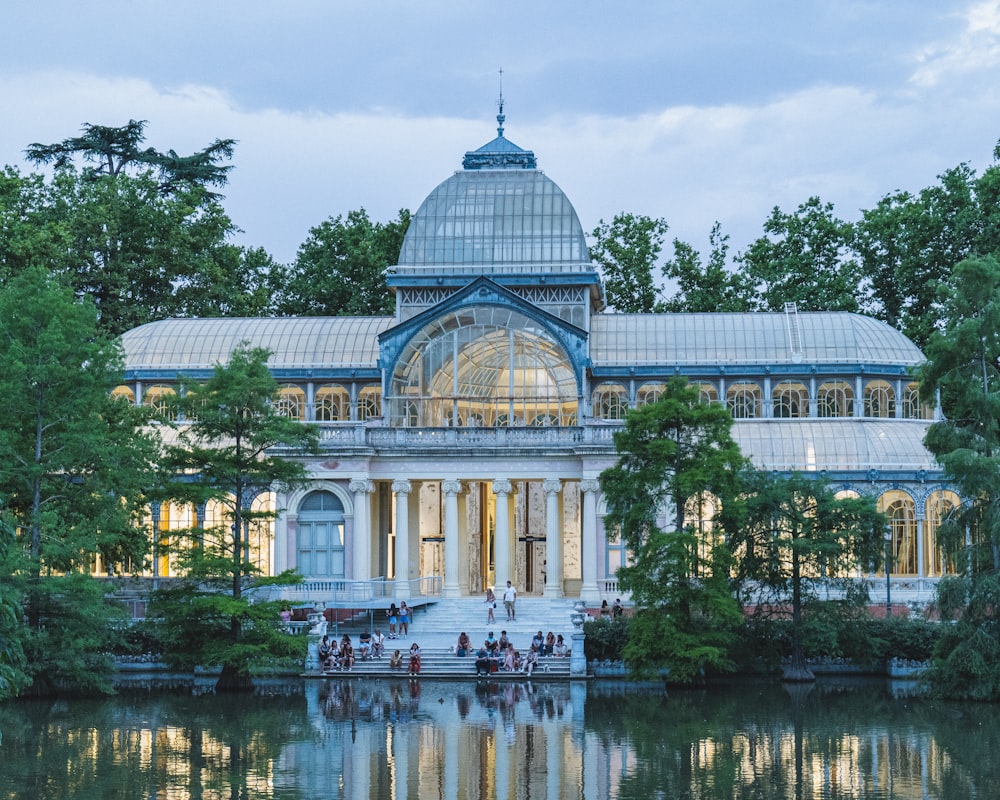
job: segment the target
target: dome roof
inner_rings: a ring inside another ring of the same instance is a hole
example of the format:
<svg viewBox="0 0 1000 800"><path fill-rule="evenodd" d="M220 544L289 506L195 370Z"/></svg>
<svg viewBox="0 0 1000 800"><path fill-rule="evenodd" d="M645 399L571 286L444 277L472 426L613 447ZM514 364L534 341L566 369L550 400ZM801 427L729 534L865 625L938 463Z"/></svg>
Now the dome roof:
<svg viewBox="0 0 1000 800"><path fill-rule="evenodd" d="M217 364L226 364L234 348L243 342L272 351L269 363L277 370L302 369L375 368L378 356L378 334L390 327L393 321L392 317L303 317L299 318L200 318L166 319L146 324L126 332L121 338L127 373L151 372L170 375L195 370L210 370Z"/></svg>
<svg viewBox="0 0 1000 800"><path fill-rule="evenodd" d="M466 154L462 170L449 177L431 192L413 216L402 246L397 273L409 274L426 272L426 268L455 268L467 274L541 274L592 269L584 233L575 210L563 191L550 179L536 168L534 154L517 146L505 138L501 127L496 138L479 149Z"/></svg>
<svg viewBox="0 0 1000 800"><path fill-rule="evenodd" d="M925 361L922 353L904 334L879 320L847 312L801 312L797 314L797 330L793 336L786 313L749 313L631 314L599 314L592 317L590 355L595 367L624 367L646 365L719 365L724 366L778 364L890 364L910 369Z"/></svg>

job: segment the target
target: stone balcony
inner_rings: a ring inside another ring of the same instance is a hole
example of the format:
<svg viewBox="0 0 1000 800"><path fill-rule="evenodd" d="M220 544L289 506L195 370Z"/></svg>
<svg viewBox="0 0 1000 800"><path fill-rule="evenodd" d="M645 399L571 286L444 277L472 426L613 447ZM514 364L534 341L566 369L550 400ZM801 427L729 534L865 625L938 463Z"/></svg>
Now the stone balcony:
<svg viewBox="0 0 1000 800"><path fill-rule="evenodd" d="M481 454L495 452L556 452L567 453L595 451L602 453L614 452L613 433L622 428L620 423L601 423L570 427L492 427L392 428L360 423L319 423L321 448L329 450L379 452L403 451L410 453L425 451L455 451Z"/></svg>

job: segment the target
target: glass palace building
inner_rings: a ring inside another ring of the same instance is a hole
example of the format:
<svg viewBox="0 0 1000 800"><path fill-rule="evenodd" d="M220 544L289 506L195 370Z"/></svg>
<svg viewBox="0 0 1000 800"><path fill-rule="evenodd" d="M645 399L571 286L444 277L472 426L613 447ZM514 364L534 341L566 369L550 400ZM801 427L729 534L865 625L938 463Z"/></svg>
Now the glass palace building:
<svg viewBox="0 0 1000 800"><path fill-rule="evenodd" d="M417 594L420 579L438 576L444 597L472 596L510 578L521 593L596 601L617 593L615 573L625 556L604 513L599 474L617 460L612 437L628 410L656 400L669 377L681 375L698 387L705 402L726 404L734 418L733 434L743 452L761 470L823 473L838 491L875 496L890 520L894 578L925 587L949 568L936 544L936 528L945 512L959 501L921 441L934 413L920 405L911 371L924 357L899 331L877 320L850 313L803 313L790 306L782 313L623 314L605 312L601 285L575 209L556 183L537 168L535 155L504 138L502 116L497 138L464 156L463 167L434 188L414 214L395 267L386 278L396 297L395 315L380 317L167 319L142 326L123 335L127 371L121 391L138 403L157 406L182 374L205 378L241 341L269 349L283 414L319 425L323 454L305 458L310 485L287 494L262 492L254 506L282 510L275 523L254 523L249 537L258 563L269 574L296 567L307 579L394 580L400 598ZM219 509L164 503L153 509L153 524L162 531L199 524L228 524ZM155 564L156 575L171 574L169 556Z"/></svg>

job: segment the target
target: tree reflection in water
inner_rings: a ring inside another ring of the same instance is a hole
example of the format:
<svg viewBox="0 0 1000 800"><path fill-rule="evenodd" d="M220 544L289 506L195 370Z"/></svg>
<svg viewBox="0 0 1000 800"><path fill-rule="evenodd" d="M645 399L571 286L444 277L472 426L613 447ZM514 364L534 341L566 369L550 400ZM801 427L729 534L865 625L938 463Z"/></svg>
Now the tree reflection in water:
<svg viewBox="0 0 1000 800"><path fill-rule="evenodd" d="M1000 775L995 758L1000 732L993 707L949 705L890 695L883 684L820 683L805 691L764 684L727 685L686 692L641 691L611 684L480 682L449 683L400 679L375 681L333 679L285 684L283 696L187 696L165 693L126 693L111 699L11 703L0 707L0 798L168 798L180 800L219 798L517 798L643 798L823 798L920 798L950 800L1000 796Z"/></svg>

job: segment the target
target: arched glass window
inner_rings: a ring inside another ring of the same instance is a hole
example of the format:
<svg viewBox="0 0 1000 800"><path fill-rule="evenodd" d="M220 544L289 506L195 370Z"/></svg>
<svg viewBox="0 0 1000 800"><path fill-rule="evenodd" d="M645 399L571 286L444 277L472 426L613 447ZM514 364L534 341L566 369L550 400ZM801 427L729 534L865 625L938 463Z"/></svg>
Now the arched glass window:
<svg viewBox="0 0 1000 800"><path fill-rule="evenodd" d="M868 382L864 389L864 416L879 418L893 418L895 414L895 393L891 385L882 379Z"/></svg>
<svg viewBox="0 0 1000 800"><path fill-rule="evenodd" d="M839 418L852 417L854 412L854 390L847 381L831 381L821 384L817 392L817 415L822 418Z"/></svg>
<svg viewBox="0 0 1000 800"><path fill-rule="evenodd" d="M933 409L921 403L919 396L919 384L916 382L909 382L903 389L901 416L906 419L933 419Z"/></svg>
<svg viewBox="0 0 1000 800"><path fill-rule="evenodd" d="M437 318L416 333L401 353L390 380L388 402L391 425L433 427L465 424L471 420L480 420L483 426L522 426L544 414L566 426L577 418L578 388L575 371L565 351L543 326L517 310L495 306L474 306Z"/></svg>
<svg viewBox="0 0 1000 800"><path fill-rule="evenodd" d="M249 545L249 560L254 565L261 575L267 576L272 575L274 522L273 515L275 508L275 495L269 491L256 496L250 506L254 516L245 522L247 529L245 533L246 540Z"/></svg>
<svg viewBox="0 0 1000 800"><path fill-rule="evenodd" d="M306 398L305 393L300 387L286 385L279 388L276 409L277 413L292 419L301 420L305 418L305 412Z"/></svg>
<svg viewBox="0 0 1000 800"><path fill-rule="evenodd" d="M805 418L809 416L809 401L808 390L803 384L790 381L784 381L777 384L772 390L773 414L774 418Z"/></svg>
<svg viewBox="0 0 1000 800"><path fill-rule="evenodd" d="M739 381L728 387L726 401L734 419L747 419L761 417L762 393L758 384L750 381Z"/></svg>
<svg viewBox="0 0 1000 800"><path fill-rule="evenodd" d="M891 533L891 574L917 575L917 540L915 504L910 496L902 492L894 490L882 495L879 500L879 508L886 515Z"/></svg>
<svg viewBox="0 0 1000 800"><path fill-rule="evenodd" d="M382 414L381 399L381 389L377 386L367 386L361 390L358 396L358 405L357 414L358 420L363 421L380 418Z"/></svg>
<svg viewBox="0 0 1000 800"><path fill-rule="evenodd" d="M319 388L316 392L315 399L315 420L320 421L347 421L350 417L350 400L348 392L341 386L332 385Z"/></svg>
<svg viewBox="0 0 1000 800"><path fill-rule="evenodd" d="M111 393L111 397L117 399L121 398L128 400L130 404L135 404L135 395L133 390L131 387L124 385L118 385Z"/></svg>
<svg viewBox="0 0 1000 800"><path fill-rule="evenodd" d="M654 403L659 400L665 390L665 384L661 383L643 383L637 391L636 400L636 406L639 407Z"/></svg>
<svg viewBox="0 0 1000 800"><path fill-rule="evenodd" d="M595 389L592 401L593 412L595 417L607 420L620 420L624 419L628 410L627 395L625 387L618 384L602 384Z"/></svg>
<svg viewBox="0 0 1000 800"><path fill-rule="evenodd" d="M297 532L298 572L309 578L341 578L345 576L344 521L343 505L337 496L327 491L315 491L307 495L299 506Z"/></svg>
<svg viewBox="0 0 1000 800"><path fill-rule="evenodd" d="M958 495L950 491L934 491L927 500L925 522L925 546L927 575L938 576L955 573L958 569L959 552L946 551L939 542L938 532L941 525L951 513L959 508L960 502Z"/></svg>
<svg viewBox="0 0 1000 800"><path fill-rule="evenodd" d="M143 404L153 409L156 414L164 419L174 419L176 416L175 412L169 407L169 399L175 396L175 391L172 386L162 385L152 385L145 388L143 395Z"/></svg>
<svg viewBox="0 0 1000 800"><path fill-rule="evenodd" d="M718 393L716 386L710 383L702 383L692 384L696 386L699 392L699 401L706 404L719 402Z"/></svg>

